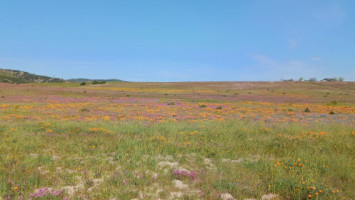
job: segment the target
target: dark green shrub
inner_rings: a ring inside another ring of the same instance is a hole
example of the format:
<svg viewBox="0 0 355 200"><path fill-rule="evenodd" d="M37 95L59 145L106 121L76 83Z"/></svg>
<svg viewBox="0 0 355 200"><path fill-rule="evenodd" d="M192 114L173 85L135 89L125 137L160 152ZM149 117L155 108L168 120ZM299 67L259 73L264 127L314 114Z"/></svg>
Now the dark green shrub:
<svg viewBox="0 0 355 200"><path fill-rule="evenodd" d="M329 105L337 105L339 103L335 100L334 100L330 102Z"/></svg>
<svg viewBox="0 0 355 200"><path fill-rule="evenodd" d="M310 113L310 109L307 107L304 111L304 112L309 113Z"/></svg>
<svg viewBox="0 0 355 200"><path fill-rule="evenodd" d="M90 110L86 108L83 108L79 111L84 112L90 112Z"/></svg>
<svg viewBox="0 0 355 200"><path fill-rule="evenodd" d="M107 82L105 81L101 81L95 80L91 83L95 85L96 84L105 84Z"/></svg>

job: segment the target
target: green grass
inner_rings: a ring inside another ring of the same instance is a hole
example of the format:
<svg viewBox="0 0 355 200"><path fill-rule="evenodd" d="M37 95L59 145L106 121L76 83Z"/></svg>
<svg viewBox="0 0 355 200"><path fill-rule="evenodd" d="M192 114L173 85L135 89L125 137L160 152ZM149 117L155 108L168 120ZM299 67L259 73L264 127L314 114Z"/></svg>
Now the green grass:
<svg viewBox="0 0 355 200"><path fill-rule="evenodd" d="M101 121L93 122L65 122L49 121L41 123L24 121L20 120L0 125L0 153L0 196L17 199L21 196L27 197L37 189L46 187L65 190L66 186L79 186L71 196L65 193L59 198L68 197L75 199L108 199L112 198L121 199L142 198L147 199L168 198L171 192L181 191L171 183L175 178L170 171L181 167L197 173L197 179L192 181L187 177L180 178L190 188L182 191L187 199L217 199L220 193L231 193L235 199L258 198L269 193L279 194L284 199L306 199L310 193L314 199L326 199L353 198L354 178L352 173L354 169L354 128L344 124L315 124L304 126L297 124L272 125L257 122L239 121L171 122L149 123L129 121L120 123L113 123ZM164 161L177 164L171 168L160 164ZM15 189L7 179L12 179L19 189ZM204 162L209 158L210 164Z"/></svg>

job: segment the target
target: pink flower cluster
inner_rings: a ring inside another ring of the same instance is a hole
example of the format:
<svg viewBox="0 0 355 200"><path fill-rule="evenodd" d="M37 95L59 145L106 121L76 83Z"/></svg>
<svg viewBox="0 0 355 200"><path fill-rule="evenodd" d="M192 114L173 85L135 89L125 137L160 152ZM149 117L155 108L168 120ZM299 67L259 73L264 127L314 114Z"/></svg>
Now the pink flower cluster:
<svg viewBox="0 0 355 200"><path fill-rule="evenodd" d="M193 181L197 179L197 173L193 171L181 170L180 170L176 169L178 170L172 170L172 175L177 176L180 178L183 177L189 177L191 181Z"/></svg>
<svg viewBox="0 0 355 200"><path fill-rule="evenodd" d="M30 194L31 197L37 199L35 198L48 197L58 197L62 195L63 193L63 191L59 189L57 190L48 188L48 187L39 189L35 192Z"/></svg>

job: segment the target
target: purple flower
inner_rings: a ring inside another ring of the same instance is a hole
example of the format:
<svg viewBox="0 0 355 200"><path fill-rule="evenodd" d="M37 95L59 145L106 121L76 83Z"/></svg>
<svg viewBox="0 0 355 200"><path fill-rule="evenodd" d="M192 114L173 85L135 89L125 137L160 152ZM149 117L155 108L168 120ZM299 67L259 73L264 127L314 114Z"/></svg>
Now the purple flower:
<svg viewBox="0 0 355 200"><path fill-rule="evenodd" d="M172 175L178 176L179 178L184 177L189 177L191 181L192 181L196 180L197 176L197 173L193 171L190 172L185 170L172 170Z"/></svg>
<svg viewBox="0 0 355 200"><path fill-rule="evenodd" d="M47 187L45 188L41 188L39 189L35 192L30 194L30 196L35 198L35 199L43 197L58 197L62 195L62 190L58 189L58 190L51 189Z"/></svg>

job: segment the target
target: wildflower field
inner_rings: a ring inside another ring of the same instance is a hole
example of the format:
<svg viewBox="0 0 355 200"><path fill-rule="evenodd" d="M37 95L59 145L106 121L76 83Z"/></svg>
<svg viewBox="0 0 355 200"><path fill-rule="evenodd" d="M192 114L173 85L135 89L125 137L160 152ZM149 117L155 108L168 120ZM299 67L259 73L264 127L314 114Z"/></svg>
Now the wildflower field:
<svg viewBox="0 0 355 200"><path fill-rule="evenodd" d="M110 200L129 199L338 199L355 199L354 185L355 97L355 82L218 82L190 83L137 83L121 82L98 85L71 83L31 84L0 84L0 200L13 200L106 199Z"/></svg>

